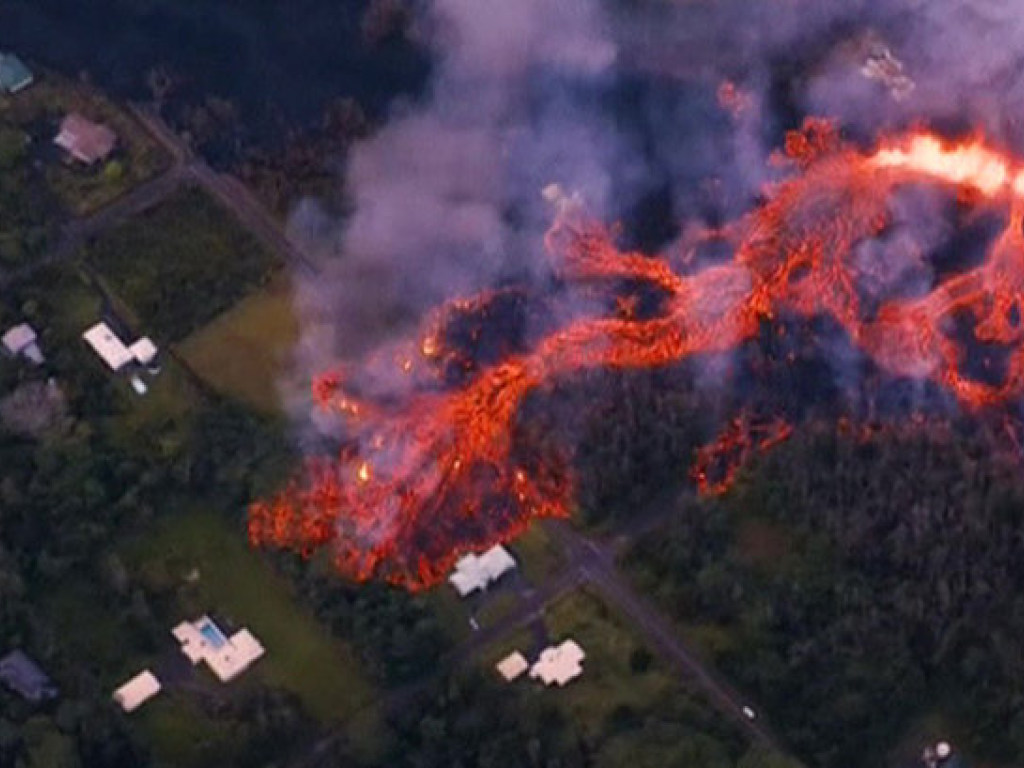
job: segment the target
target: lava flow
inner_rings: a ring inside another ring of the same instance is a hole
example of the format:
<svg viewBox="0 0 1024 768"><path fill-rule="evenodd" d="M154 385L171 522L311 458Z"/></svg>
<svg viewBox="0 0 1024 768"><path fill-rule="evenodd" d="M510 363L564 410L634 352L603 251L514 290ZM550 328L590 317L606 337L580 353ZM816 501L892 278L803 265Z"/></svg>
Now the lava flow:
<svg viewBox="0 0 1024 768"><path fill-rule="evenodd" d="M497 363L474 371L455 387L430 374L447 354L443 331L449 310L443 309L428 320L421 335L392 361L413 378L412 394L387 398L359 396L357 378L343 372L327 374L313 384L316 403L344 418L351 440L337 458L312 460L301 476L275 498L252 505L249 528L252 543L310 552L326 547L341 573L359 579L377 577L414 589L442 580L458 554L513 537L534 517L569 515L573 490L566 462L552 457L524 459L514 450L515 417L527 393L582 370L603 367L622 369L668 365L697 354L727 351L756 336L762 324L780 317L831 317L861 352L889 375L932 381L970 409L1005 403L1024 392L1024 333L1020 324L1024 291L1024 248L1021 226L1024 198L1024 165L978 138L952 143L921 130L889 138L867 153L842 142L829 122L811 119L802 131L790 134L781 157L791 171L766 191L764 203L740 219L698 237L727 243L733 258L688 275L677 273L666 260L617 250L612 230L588 219L578 204L563 204L544 242L562 279L568 284L611 285L623 280L650 285L666 297L657 315L638 319L632 312L579 318ZM875 278L854 249L896 225L889 207L894 192L911 184L953 187L972 210L1006 213L1009 221L979 265L939 279L922 296L864 298L864 286ZM972 317L974 342L1004 347L1007 373L995 383L969 376L964 341L951 336L950 326L959 318ZM771 421L752 430L737 422L721 439L725 450L742 453L772 445L789 434L786 423ZM695 475L704 487L720 490L728 482L711 482L706 469L717 460L714 446L699 455ZM486 296L459 306L483 306Z"/></svg>

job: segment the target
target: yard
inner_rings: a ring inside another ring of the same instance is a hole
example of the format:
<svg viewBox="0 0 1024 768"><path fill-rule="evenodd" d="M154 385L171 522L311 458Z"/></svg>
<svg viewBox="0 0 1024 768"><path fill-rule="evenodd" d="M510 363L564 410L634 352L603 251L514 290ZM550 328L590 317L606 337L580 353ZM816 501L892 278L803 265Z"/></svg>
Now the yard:
<svg viewBox="0 0 1024 768"><path fill-rule="evenodd" d="M279 273L264 289L254 292L189 336L178 347L178 352L194 372L220 393L234 397L264 413L278 413L282 407L279 388L288 366L289 356L299 335L299 326L293 310L290 287L284 275Z"/></svg>
<svg viewBox="0 0 1024 768"><path fill-rule="evenodd" d="M722 720L699 696L683 689L675 676L647 651L641 638L597 596L583 588L561 598L544 610L544 622L553 645L571 637L586 651L582 676L565 687L545 689L525 676L511 685L528 687L528 695L551 700L564 714L568 722L573 723L578 737L595 756L594 765L610 768L627 764L639 768L685 765L713 768L734 766L747 747L741 734L730 724ZM495 661L514 649L527 650L533 637L525 628L486 649L480 659L489 674L497 675L493 668Z"/></svg>
<svg viewBox="0 0 1024 768"><path fill-rule="evenodd" d="M168 613L163 618L169 625L209 612L230 625L250 628L268 651L251 673L267 683L299 694L308 712L327 724L351 716L371 703L373 691L351 649L331 635L298 605L288 585L256 552L247 547L244 531L228 524L223 518L206 511L190 510L163 521L126 548L125 558L130 573L152 594L165 603Z"/></svg>
<svg viewBox="0 0 1024 768"><path fill-rule="evenodd" d="M0 96L0 126L21 131L30 138L32 156L45 161L43 174L48 188L65 209L75 215L87 215L108 204L136 185L153 177L169 166L170 158L135 120L93 88L49 72L37 73L37 83L17 94ZM118 135L118 147L110 160L94 169L67 164L52 143L62 117L71 112L77 112L89 119L105 124Z"/></svg>
<svg viewBox="0 0 1024 768"><path fill-rule="evenodd" d="M516 557L523 575L532 585L539 586L561 569L564 561L561 554L540 523L534 522L527 530L511 542L508 547Z"/></svg>
<svg viewBox="0 0 1024 768"><path fill-rule="evenodd" d="M177 342L207 323L254 289L267 283L279 265L274 257L226 211L199 189L183 189L158 206L105 233L85 249L85 261L101 274L109 288L136 311L140 320L159 343Z"/></svg>
<svg viewBox="0 0 1024 768"><path fill-rule="evenodd" d="M133 310L115 297L107 297L87 271L72 264L49 267L13 289L11 322L27 320L39 331L40 344L49 364L67 393L78 392L95 404L120 444L144 451L168 455L185 439L202 397L197 387L182 368L171 358L165 357L160 374L155 377L144 375L148 388L147 394L141 397L133 392L126 376L112 372L80 337L86 329L112 313L135 334L142 330Z"/></svg>

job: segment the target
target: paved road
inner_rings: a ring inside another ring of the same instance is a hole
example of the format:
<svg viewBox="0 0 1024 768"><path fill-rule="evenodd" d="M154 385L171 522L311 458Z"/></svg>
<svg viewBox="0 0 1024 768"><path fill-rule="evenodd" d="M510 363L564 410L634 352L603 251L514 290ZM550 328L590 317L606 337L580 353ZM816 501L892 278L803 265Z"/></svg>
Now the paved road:
<svg viewBox="0 0 1024 768"><path fill-rule="evenodd" d="M316 274L318 270L314 262L286 237L279 223L245 185L233 176L218 173L191 152L190 148L175 134L159 116L142 106L129 105L129 111L168 152L172 158L172 166L161 175L134 188L117 200L88 217L74 219L62 227L57 244L45 255L31 264L16 270L0 273L0 288L26 278L48 266L73 258L88 241L105 231L156 205L173 194L182 184L191 183L202 188L236 216L240 222L283 261L290 262L308 274Z"/></svg>
<svg viewBox="0 0 1024 768"><path fill-rule="evenodd" d="M737 723L754 740L776 749L780 749L777 739L761 721L749 719L744 713L744 707L750 706L750 700L737 692L710 670L681 640L676 629L647 598L636 592L617 570L614 555L606 546L582 535L563 520L549 520L544 522L545 529L561 546L571 563L582 572L589 584L598 589L606 601L631 620L659 655L682 673L682 682L689 687L698 687L720 712Z"/></svg>
<svg viewBox="0 0 1024 768"><path fill-rule="evenodd" d="M175 165L165 173L138 186L114 202L88 217L75 219L62 226L57 244L47 254L28 265L0 275L0 287L28 277L48 266L70 259L93 237L157 204L172 194L181 184L183 178L182 167Z"/></svg>
<svg viewBox="0 0 1024 768"><path fill-rule="evenodd" d="M172 156L188 178L198 184L235 214L240 221L269 248L283 259L291 262L309 274L315 274L319 271L315 263L288 238L275 218L243 183L233 176L216 172L192 151L158 114L144 106L133 104L128 107L133 115Z"/></svg>

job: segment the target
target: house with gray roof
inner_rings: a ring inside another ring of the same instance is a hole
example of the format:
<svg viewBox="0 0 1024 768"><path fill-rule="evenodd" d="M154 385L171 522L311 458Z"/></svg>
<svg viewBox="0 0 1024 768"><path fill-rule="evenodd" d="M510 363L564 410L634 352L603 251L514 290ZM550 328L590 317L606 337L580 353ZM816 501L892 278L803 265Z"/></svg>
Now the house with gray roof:
<svg viewBox="0 0 1024 768"><path fill-rule="evenodd" d="M0 681L23 698L31 702L37 703L57 696L57 690L48 677L34 661L21 650L16 650L0 659Z"/></svg>
<svg viewBox="0 0 1024 768"><path fill-rule="evenodd" d="M0 52L0 93L16 93L30 86L34 80L33 75L26 65L14 54Z"/></svg>

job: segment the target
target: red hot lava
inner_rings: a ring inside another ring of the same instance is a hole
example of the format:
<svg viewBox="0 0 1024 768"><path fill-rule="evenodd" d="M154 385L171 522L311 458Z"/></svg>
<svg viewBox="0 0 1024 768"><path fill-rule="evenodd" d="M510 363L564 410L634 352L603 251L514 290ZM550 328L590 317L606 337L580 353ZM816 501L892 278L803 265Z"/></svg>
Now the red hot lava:
<svg viewBox="0 0 1024 768"><path fill-rule="evenodd" d="M870 153L842 143L829 123L816 119L788 137L782 157L792 171L766 191L766 203L706 237L725 240L734 258L690 275L677 274L665 260L617 250L611 230L585 218L578 205L563 205L544 242L566 282L597 283L626 279L655 285L668 297L664 310L654 318L638 319L631 313L580 319L540 340L530 349L475 373L459 388L421 387L397 403L357 397L344 373L327 373L312 385L317 405L343 416L357 439L336 458L314 460L278 497L252 504L248 531L253 544L288 548L305 553L327 547L340 573L358 579L377 577L415 590L442 580L460 553L514 537L532 518L568 515L572 504L571 482L558 462L516 462L511 439L517 410L528 392L584 369L664 366L699 353L727 351L755 336L761 323L780 315L833 318L862 352L889 374L930 380L950 391L965 407L978 408L1004 402L1024 392L1024 332L1020 321L1024 296L1024 247L1021 230L1024 195L1024 165L977 138L952 144L924 131L886 138ZM866 308L855 286L869 276L850 252L859 243L880 234L890 222L889 199L898 187L921 183L953 187L968 194L973 207L1009 212L1009 222L979 266L939 281L927 294ZM966 376L964 347L944 332L953 316L966 313L974 317L976 340L1009 347L1008 375L993 385ZM738 422L698 458L695 476L707 490L720 490L729 481L711 482L706 471L727 452L742 456L786 438L785 422L770 422L750 429ZM412 376L430 375L445 355L443 329L447 313L487 303L486 295L453 305L428 319L420 336L388 360Z"/></svg>

